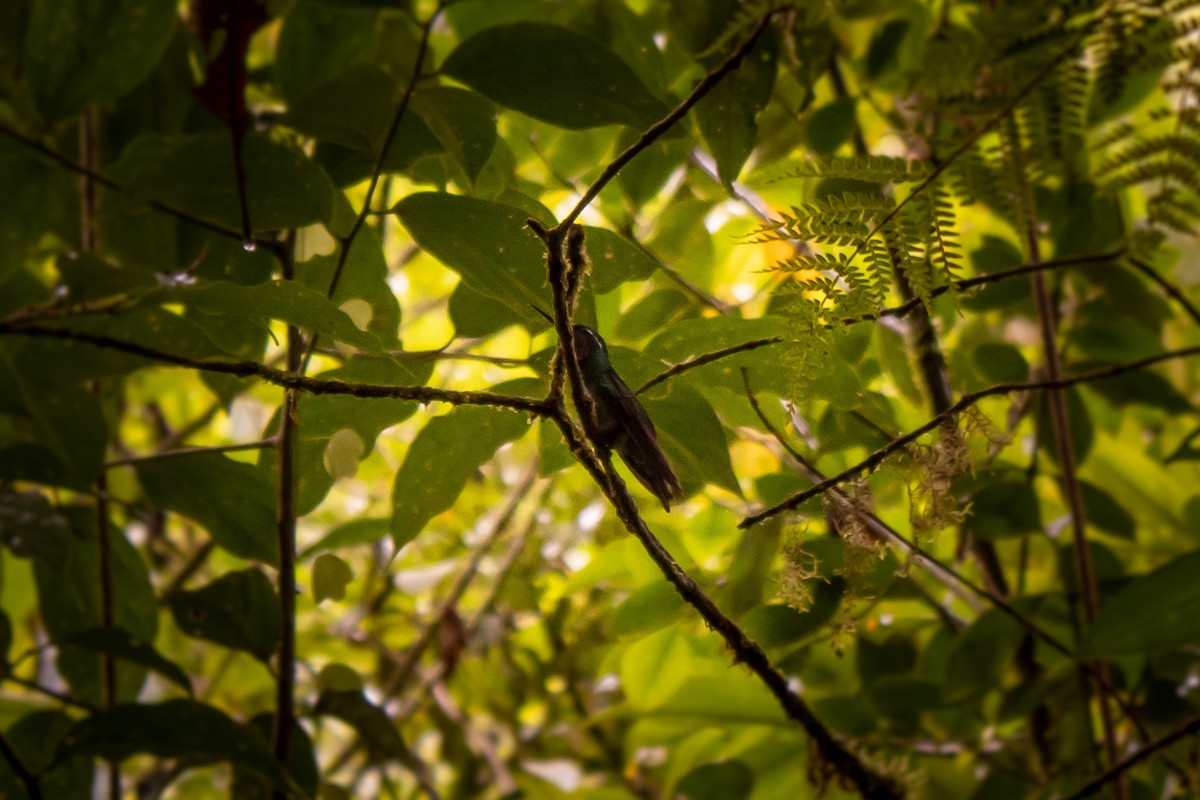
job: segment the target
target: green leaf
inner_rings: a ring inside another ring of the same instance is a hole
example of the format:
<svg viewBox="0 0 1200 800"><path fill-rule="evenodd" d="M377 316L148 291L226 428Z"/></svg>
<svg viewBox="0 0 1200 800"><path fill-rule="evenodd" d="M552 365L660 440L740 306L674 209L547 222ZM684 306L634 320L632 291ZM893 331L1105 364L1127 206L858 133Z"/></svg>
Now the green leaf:
<svg viewBox="0 0 1200 800"><path fill-rule="evenodd" d="M667 108L653 96L629 66L612 51L592 39L558 26L537 22L524 22L487 28L459 45L444 62L441 72L460 81L499 104L560 127L579 129L618 124L646 128L667 114Z"/></svg>
<svg viewBox="0 0 1200 800"><path fill-rule="evenodd" d="M90 629L103 626L100 581L100 560L95 510L89 507L67 506L60 509L70 523L74 536L65 560L61 564L38 558L33 561L33 574L41 619L51 640L59 644L56 664L78 698L99 705L102 697L102 676L100 658L95 652L82 649L67 642L70 637ZM110 568L113 591L113 623L143 641L154 641L158 631L158 604L143 558L115 525L109 525ZM118 698L135 698L144 680L144 670L132 665L119 665L117 670Z"/></svg>
<svg viewBox="0 0 1200 800"><path fill-rule="evenodd" d="M162 656L153 646L123 629L98 627L69 636L62 643L94 651L131 662L158 673L191 694L192 689L190 680L187 675L178 665Z"/></svg>
<svg viewBox="0 0 1200 800"><path fill-rule="evenodd" d="M624 635L655 629L672 623L684 606L684 602L672 585L664 579L650 583L635 592L614 610L611 620L611 628L616 635Z"/></svg>
<svg viewBox="0 0 1200 800"><path fill-rule="evenodd" d="M66 518L54 508L43 494L35 490L17 492L10 488L0 486L0 539L16 556L48 559L52 563L61 564L65 561L72 537L70 524Z"/></svg>
<svg viewBox="0 0 1200 800"><path fill-rule="evenodd" d="M94 769L91 760L80 756L63 759L55 759L62 741L75 722L68 715L60 711L42 710L27 714L15 722L5 733L18 759L32 774L37 775L43 797L58 800L91 800ZM12 775L12 782L4 788L11 793L4 796L23 800L27 797L24 786Z"/></svg>
<svg viewBox="0 0 1200 800"><path fill-rule="evenodd" d="M721 487L740 497L742 492L733 469L724 430L710 404L695 390L683 385L677 385L662 393L659 386L642 396L643 403L655 426L660 444L675 468L686 493L697 491L702 483L710 483Z"/></svg>
<svg viewBox="0 0 1200 800"><path fill-rule="evenodd" d="M753 150L758 132L757 117L770 101L775 78L781 38L772 28L757 40L736 69L715 86L696 107L696 120L705 141L712 153L722 182L728 187L732 185ZM710 59L709 67L717 65L714 59Z"/></svg>
<svg viewBox="0 0 1200 800"><path fill-rule="evenodd" d="M307 732L298 719L292 718L287 765L288 771L305 798L317 798L319 784L319 770L312 742ZM234 778L231 795L232 800L263 800L271 795L271 786L269 781L254 771L234 763ZM274 714L263 711L249 720L248 726L257 731L263 741L271 741L274 730Z"/></svg>
<svg viewBox="0 0 1200 800"><path fill-rule="evenodd" d="M1200 552L1192 552L1175 558L1150 574L1134 579L1105 603L1093 625L1085 634L1081 654L1088 658L1106 657L1124 654L1142 654L1193 643L1200 637L1195 621L1200 611L1200 581L1195 580L1200 564Z"/></svg>
<svg viewBox="0 0 1200 800"><path fill-rule="evenodd" d="M360 63L340 76L309 91L289 105L288 111L279 122L316 139L356 149L378 156L395 113L395 104L399 90L391 76L375 65ZM395 145L403 146L403 139Z"/></svg>
<svg viewBox="0 0 1200 800"><path fill-rule="evenodd" d="M300 560L305 560L322 551L341 550L347 548L376 542L388 535L390 528L390 520L385 518L368 517L349 521L336 526L327 533L322 538L305 549L299 556Z"/></svg>
<svg viewBox="0 0 1200 800"><path fill-rule="evenodd" d="M65 736L59 750L59 758L83 755L118 761L140 754L180 760L193 764L229 762L263 777L290 797L301 798L303 794L289 775L274 759L267 742L253 727L237 723L215 708L195 701L179 699L153 705L123 704L108 710L96 712L75 724Z"/></svg>
<svg viewBox="0 0 1200 800"><path fill-rule="evenodd" d="M314 602L319 604L326 599L331 599L339 601L345 598L346 588L354 576L350 567L340 558L332 554L324 553L316 557L313 567L313 590Z"/></svg>
<svg viewBox="0 0 1200 800"><path fill-rule="evenodd" d="M1042 528L1039 500L1032 486L1026 481L1018 479L993 483L982 488L974 495L971 504L970 527L980 539L992 540L1040 532Z"/></svg>
<svg viewBox="0 0 1200 800"><path fill-rule="evenodd" d="M981 614L953 643L949 658L945 691L947 700L952 701L982 691L995 688L1005 667L1014 656L1025 634L1023 627L1014 619L999 609L990 609Z"/></svg>
<svg viewBox="0 0 1200 800"><path fill-rule="evenodd" d="M264 472L249 464L235 461L219 453L192 453L169 458L137 462L136 468L139 481L151 501L157 506L189 517L205 527L220 547L237 556L276 564L278 557L278 545L275 535L275 488Z"/></svg>
<svg viewBox="0 0 1200 800"><path fill-rule="evenodd" d="M174 5L153 0L41 0L34 3L25 38L24 75L40 112L47 124L75 114L88 102L113 102L128 93L152 72L161 58L174 29L177 11Z"/></svg>
<svg viewBox="0 0 1200 800"><path fill-rule="evenodd" d="M806 141L809 151L822 155L832 153L850 139L857 124L856 109L856 100L852 98L841 98L815 109L805 122Z"/></svg>
<svg viewBox="0 0 1200 800"><path fill-rule="evenodd" d="M481 407L459 406L447 414L433 419L418 433L396 475L392 494L393 510L391 533L397 549L412 540L432 518L452 505L478 467L490 459L500 446L521 437L529 430L529 420L523 415L504 410ZM513 392L529 388L533 381L522 379L492 388L498 392Z"/></svg>
<svg viewBox="0 0 1200 800"><path fill-rule="evenodd" d="M746 765L740 761L724 761L715 763L704 764L692 770L680 780L676 787L677 792L690 800L745 800L751 796L755 782L754 772Z"/></svg>
<svg viewBox="0 0 1200 800"><path fill-rule="evenodd" d="M1088 523L1112 535L1132 541L1136 538L1136 523L1132 516L1108 492L1096 485L1085 481L1080 481L1080 488Z"/></svg>
<svg viewBox="0 0 1200 800"><path fill-rule="evenodd" d="M125 180L126 195L138 202L158 201L235 231L241 230L241 209L229 133L174 136L142 135L124 149L115 171ZM246 176L245 185L251 229L256 232L302 227L331 219L335 190L327 174L299 149L275 141L263 134L249 133L243 141L242 160Z"/></svg>
<svg viewBox="0 0 1200 800"><path fill-rule="evenodd" d="M177 591L168 597L168 603L177 625L187 635L212 641L227 647L247 651L266 662L274 652L282 629L279 600L269 580L260 570L252 568L226 574L199 589Z"/></svg>
<svg viewBox="0 0 1200 800"><path fill-rule="evenodd" d="M327 690L322 692L314 710L317 716L331 716L341 720L356 730L376 756L408 763L413 759L397 728L383 710L369 701L360 691L341 691Z"/></svg>
<svg viewBox="0 0 1200 800"><path fill-rule="evenodd" d="M345 312L336 307L323 295L295 280L276 280L254 286L244 286L223 282L208 282L186 287L178 287L153 298L170 303L180 303L218 317L218 321L225 316L280 320L312 332L376 353L382 350L378 337L359 329Z"/></svg>
<svg viewBox="0 0 1200 800"><path fill-rule="evenodd" d="M513 313L514 320L533 332L544 330L549 324L533 310L532 305L547 306L550 292L546 285L545 252L541 242L523 227L529 214L515 207L473 198L439 193L415 193L398 202L393 210L421 248L460 274L464 283L478 293L503 303Z"/></svg>
<svg viewBox="0 0 1200 800"><path fill-rule="evenodd" d="M656 335L645 349L646 354L659 363L660 369L697 357L757 340L783 336L787 331L787 323L779 317L763 317L752 321L728 317L713 317L672 321ZM694 387L724 386L745 395L740 371L741 367L748 367L755 391L768 390L783 393L787 388L787 379L782 370L762 368L764 364L774 364L788 345L779 343L724 357L707 365L690 370L681 377L672 379L673 383L685 382Z"/></svg>
<svg viewBox="0 0 1200 800"><path fill-rule="evenodd" d="M356 464L371 454L381 431L412 416L419 406L415 401L387 399L367 399L335 394L316 395L304 394L299 401L299 426L296 447L296 505L298 514L307 514L317 507L333 485L334 478L326 467L327 454L333 437L340 431L351 431L362 444ZM357 357L332 370L319 374L319 378L377 385L403 384L423 385L432 373L433 360L414 357ZM258 469L272 475L276 465L276 451L270 449L261 451ZM273 435L278 429L278 409L267 428L267 435Z"/></svg>
<svg viewBox="0 0 1200 800"><path fill-rule="evenodd" d="M340 8L307 0L300 0L291 5L281 27L274 60L275 76L284 95L289 100L299 99L315 87L326 83L339 76L354 64L371 58L379 10Z"/></svg>
<svg viewBox="0 0 1200 800"><path fill-rule="evenodd" d="M1018 349L1009 344L998 342L985 342L975 349L973 356L978 369L987 379L996 383L1014 383L1029 380L1029 363Z"/></svg>
<svg viewBox="0 0 1200 800"><path fill-rule="evenodd" d="M606 229L584 225L586 249L591 265L590 281L593 290L597 295L612 291L624 282L645 280L656 272L658 265L652 256L623 237Z"/></svg>
<svg viewBox="0 0 1200 800"><path fill-rule="evenodd" d="M468 185L474 183L492 153L497 137L495 107L479 95L459 88L434 86L413 93L410 103L411 107L421 118L446 151L463 170Z"/></svg>

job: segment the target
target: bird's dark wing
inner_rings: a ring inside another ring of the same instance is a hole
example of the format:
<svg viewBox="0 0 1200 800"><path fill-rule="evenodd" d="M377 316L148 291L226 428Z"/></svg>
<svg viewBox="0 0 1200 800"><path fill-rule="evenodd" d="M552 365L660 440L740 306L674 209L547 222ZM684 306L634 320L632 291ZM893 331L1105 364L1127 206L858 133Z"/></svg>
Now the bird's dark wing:
<svg viewBox="0 0 1200 800"><path fill-rule="evenodd" d="M656 431L649 416L635 395L619 376L614 375L598 390L605 395L604 401L617 411L616 416L621 422L622 429L614 441L615 449L642 484L658 498L666 511L670 510L670 501L682 495L682 489L672 466L658 443Z"/></svg>

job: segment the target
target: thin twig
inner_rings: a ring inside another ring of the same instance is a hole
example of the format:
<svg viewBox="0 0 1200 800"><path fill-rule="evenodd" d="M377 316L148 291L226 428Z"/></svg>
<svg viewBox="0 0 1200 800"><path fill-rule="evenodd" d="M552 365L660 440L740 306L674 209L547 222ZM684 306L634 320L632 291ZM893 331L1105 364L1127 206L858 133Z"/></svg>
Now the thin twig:
<svg viewBox="0 0 1200 800"><path fill-rule="evenodd" d="M795 508L807 500L823 493L877 466L893 453L940 426L948 419L988 397L1019 392L1064 388L1129 373L1162 362L1200 354L1200 345L1167 352L1083 374L1053 381L1001 384L964 395L946 411L933 417L924 424L875 451L857 464L809 489L803 490L772 506L745 518L739 524L739 528L748 528L778 514Z"/></svg>
<svg viewBox="0 0 1200 800"><path fill-rule="evenodd" d="M362 207L347 235L340 238L340 250L326 294L331 301L335 294L354 242L371 211L374 195L385 165L386 159L407 109L421 73L432 28L446 4L446 0L440 0L428 19L422 24L412 72L393 116L371 173ZM320 336L314 332L303 357L300 372L306 371Z"/></svg>
<svg viewBox="0 0 1200 800"><path fill-rule="evenodd" d="M43 796L38 778L23 763L5 736L0 732L0 756L8 765L11 771L20 781L23 785L29 800L42 800Z"/></svg>
<svg viewBox="0 0 1200 800"><path fill-rule="evenodd" d="M1126 260L1130 265L1148 277L1155 283L1169 296L1177 301L1185 310L1195 323L1200 324L1200 311L1186 296L1179 287L1165 278L1142 260L1132 257Z"/></svg>
<svg viewBox="0 0 1200 800"><path fill-rule="evenodd" d="M1196 715L1182 723L1170 732L1137 750L1111 765L1107 770L1094 778L1076 792L1068 796L1065 800L1078 800L1096 793L1109 783L1116 781L1128 770L1182 738L1200 732L1200 715Z"/></svg>
<svg viewBox="0 0 1200 800"><path fill-rule="evenodd" d="M751 32L729 55L723 62L705 75L697 84L689 95L662 119L644 131L638 139L606 166L602 173L561 222L559 228L565 231L625 165L664 134L729 73L738 67L753 45L765 31L777 11L773 11L764 15Z"/></svg>

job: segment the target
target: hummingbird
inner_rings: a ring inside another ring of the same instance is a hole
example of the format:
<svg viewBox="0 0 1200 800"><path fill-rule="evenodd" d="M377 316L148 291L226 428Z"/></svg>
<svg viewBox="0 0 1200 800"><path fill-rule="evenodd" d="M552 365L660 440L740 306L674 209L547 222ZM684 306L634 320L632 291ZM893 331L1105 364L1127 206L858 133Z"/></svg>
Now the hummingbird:
<svg viewBox="0 0 1200 800"><path fill-rule="evenodd" d="M593 444L606 450L615 450L638 479L662 504L666 511L670 511L670 501L682 495L682 488L670 462L658 443L656 431L649 416L633 392L612 366L605 342L598 332L589 326L573 325L575 352L584 385L594 402Z"/></svg>

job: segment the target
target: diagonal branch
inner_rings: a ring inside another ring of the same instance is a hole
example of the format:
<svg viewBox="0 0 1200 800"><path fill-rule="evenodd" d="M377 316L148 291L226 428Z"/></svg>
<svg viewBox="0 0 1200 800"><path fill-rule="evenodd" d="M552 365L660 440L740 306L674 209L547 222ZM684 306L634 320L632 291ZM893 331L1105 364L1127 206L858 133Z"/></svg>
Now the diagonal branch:
<svg viewBox="0 0 1200 800"><path fill-rule="evenodd" d="M588 207L601 191L619 172L623 167L671 128L730 72L737 68L754 44L765 31L778 9L764 15L751 32L726 58L723 62L708 72L697 84L689 95L662 119L643 132L637 140L607 165L601 174L562 221L558 227L564 230L572 224L583 210Z"/></svg>
<svg viewBox="0 0 1200 800"><path fill-rule="evenodd" d="M1080 375L1039 382L1001 384L964 395L949 408L915 429L897 438L858 463L810 488L795 494L777 504L744 518L737 527L746 529L780 513L794 509L812 497L825 493L862 473L878 466L891 455L942 424L949 419L988 397L1026 391L1059 389L1125 374L1162 362L1200 354L1200 345L1166 352L1131 362L1124 363Z"/></svg>
<svg viewBox="0 0 1200 800"><path fill-rule="evenodd" d="M1106 784L1116 781L1128 770L1182 738L1200 732L1200 715L1196 715L1187 720L1165 735L1126 756L1113 764L1105 771L1074 793L1068 796L1065 800L1079 800L1099 792Z"/></svg>

